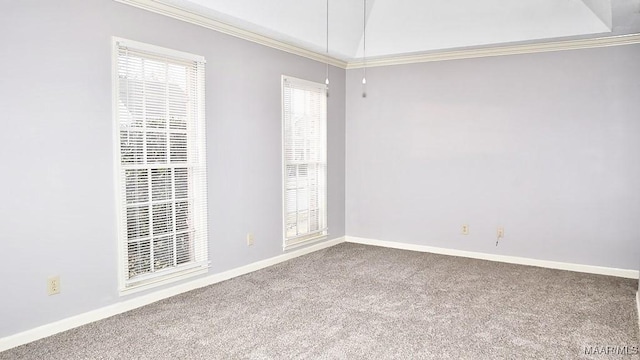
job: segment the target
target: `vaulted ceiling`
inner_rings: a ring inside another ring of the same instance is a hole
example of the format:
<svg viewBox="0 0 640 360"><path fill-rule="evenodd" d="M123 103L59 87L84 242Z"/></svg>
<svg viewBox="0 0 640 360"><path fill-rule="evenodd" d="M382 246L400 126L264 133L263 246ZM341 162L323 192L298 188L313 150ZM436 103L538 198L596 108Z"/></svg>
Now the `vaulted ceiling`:
<svg viewBox="0 0 640 360"><path fill-rule="evenodd" d="M363 0L329 0L329 56L348 62L356 60L363 56L363 23L366 17L366 58L380 58L437 51L483 46L602 36L619 33L628 33L640 27L639 12L640 0L412 0L368 0L365 14ZM325 53L327 4L325 0L153 0L292 45L319 53Z"/></svg>

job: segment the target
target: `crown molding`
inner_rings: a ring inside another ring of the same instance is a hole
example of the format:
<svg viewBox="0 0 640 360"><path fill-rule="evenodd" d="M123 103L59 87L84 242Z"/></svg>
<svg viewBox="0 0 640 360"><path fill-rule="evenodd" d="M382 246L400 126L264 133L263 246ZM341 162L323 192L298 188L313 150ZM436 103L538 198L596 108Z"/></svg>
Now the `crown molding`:
<svg viewBox="0 0 640 360"><path fill-rule="evenodd" d="M536 53L606 47L639 44L640 44L640 34L631 34L606 37L538 43L519 45L489 47L474 49L448 51L411 55L390 57L386 58L370 59L364 61L349 62L346 69L351 69L408 64L439 61L500 56Z"/></svg>
<svg viewBox="0 0 640 360"><path fill-rule="evenodd" d="M256 43L293 54L314 60L344 69L347 67L347 62L302 48L242 29L230 25L193 12L188 10L165 3L159 0L114 0L114 1L146 10L213 30L229 35Z"/></svg>
<svg viewBox="0 0 640 360"><path fill-rule="evenodd" d="M239 38L293 54L297 55L344 69L356 69L366 67L375 67L429 62L512 55L595 48L640 44L640 34L619 35L606 37L515 45L497 46L472 49L456 50L368 59L364 62L360 60L348 62L280 41L215 20L208 17L167 3L161 0L114 0L114 1L146 10L210 29Z"/></svg>

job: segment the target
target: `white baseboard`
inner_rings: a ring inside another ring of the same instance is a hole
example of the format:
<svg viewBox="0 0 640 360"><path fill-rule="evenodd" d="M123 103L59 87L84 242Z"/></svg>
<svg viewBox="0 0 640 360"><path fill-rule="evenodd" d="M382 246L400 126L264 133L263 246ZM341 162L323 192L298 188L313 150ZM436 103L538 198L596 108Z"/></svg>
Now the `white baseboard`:
<svg viewBox="0 0 640 360"><path fill-rule="evenodd" d="M74 316L6 337L0 339L0 352L46 337L125 312L186 292L217 283L274 265L300 256L336 245L343 242L346 238L342 237L319 243L256 262L220 273L211 275L131 299Z"/></svg>
<svg viewBox="0 0 640 360"><path fill-rule="evenodd" d="M194 280L189 282L117 303L19 333L0 339L0 352L49 336L128 311L186 292L220 282L287 261L300 256L346 242L423 252L526 265L588 273L638 279L639 271L548 261L517 257L474 252L386 241L348 236L329 240L240 267ZM640 296L637 292L636 297L640 326Z"/></svg>
<svg viewBox="0 0 640 360"><path fill-rule="evenodd" d="M438 254L486 260L508 263L524 265L586 273L613 276L625 278L636 279L640 276L640 272L636 270L621 269L595 266L551 261L484 253L434 247L429 246L395 242L349 236L345 236L346 242L356 243L391 248Z"/></svg>
<svg viewBox="0 0 640 360"><path fill-rule="evenodd" d="M640 328L640 287L637 293L636 291L636 296L637 310L638 320L639 330Z"/></svg>

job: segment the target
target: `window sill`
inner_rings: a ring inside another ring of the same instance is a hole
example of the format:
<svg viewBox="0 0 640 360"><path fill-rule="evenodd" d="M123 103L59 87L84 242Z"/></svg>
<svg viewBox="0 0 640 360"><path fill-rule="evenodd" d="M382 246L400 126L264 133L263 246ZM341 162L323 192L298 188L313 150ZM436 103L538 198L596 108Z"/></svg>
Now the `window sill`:
<svg viewBox="0 0 640 360"><path fill-rule="evenodd" d="M315 243L328 239L328 234L325 232L323 232L308 238L297 239L293 242L288 244L285 243L283 246L283 251L288 251Z"/></svg>
<svg viewBox="0 0 640 360"><path fill-rule="evenodd" d="M169 274L136 284L120 288L119 295L124 296L148 290L189 278L208 273L208 266L200 266Z"/></svg>

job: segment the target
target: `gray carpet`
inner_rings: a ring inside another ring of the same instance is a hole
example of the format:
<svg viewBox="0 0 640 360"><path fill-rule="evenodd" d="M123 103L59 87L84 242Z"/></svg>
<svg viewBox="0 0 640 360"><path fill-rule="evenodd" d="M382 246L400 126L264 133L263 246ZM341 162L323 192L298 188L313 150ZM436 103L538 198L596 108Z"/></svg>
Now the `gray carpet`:
<svg viewBox="0 0 640 360"><path fill-rule="evenodd" d="M639 359L638 355L585 354L585 346L612 346L630 353L640 345L634 294L637 288L637 281L612 277L593 275L351 244L342 244L231 280L187 293L107 319L0 353L1 359L337 359Z"/></svg>

